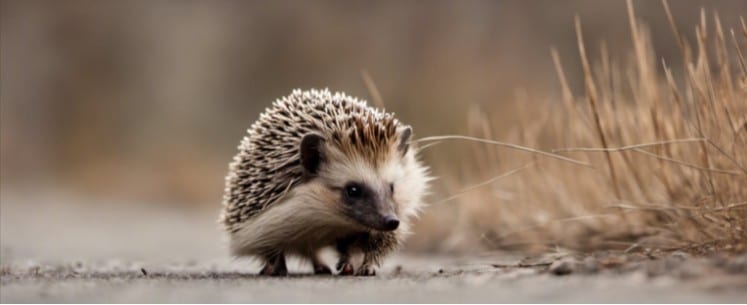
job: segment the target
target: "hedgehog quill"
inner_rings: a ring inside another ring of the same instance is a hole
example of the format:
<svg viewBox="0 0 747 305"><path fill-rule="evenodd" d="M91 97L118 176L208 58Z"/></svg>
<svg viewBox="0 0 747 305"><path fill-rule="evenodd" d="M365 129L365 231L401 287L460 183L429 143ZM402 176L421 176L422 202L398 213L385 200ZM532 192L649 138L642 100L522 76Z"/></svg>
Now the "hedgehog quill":
<svg viewBox="0 0 747 305"><path fill-rule="evenodd" d="M229 166L221 216L221 221L229 235L230 252L236 256L253 256L265 263L259 274L279 276L288 274L285 262L286 255L294 255L311 262L315 274L329 274L333 271L319 258L319 250L332 246L340 256L335 268L340 275L374 275L383 258L399 247L410 233L411 223L422 206L429 180L428 169L416 156L416 148L410 144L412 128L402 123L391 114L368 106L366 102L340 93L332 93L326 90L294 90L290 95L275 101L250 128L238 147L239 151ZM354 267L353 256L362 256L362 262Z"/></svg>

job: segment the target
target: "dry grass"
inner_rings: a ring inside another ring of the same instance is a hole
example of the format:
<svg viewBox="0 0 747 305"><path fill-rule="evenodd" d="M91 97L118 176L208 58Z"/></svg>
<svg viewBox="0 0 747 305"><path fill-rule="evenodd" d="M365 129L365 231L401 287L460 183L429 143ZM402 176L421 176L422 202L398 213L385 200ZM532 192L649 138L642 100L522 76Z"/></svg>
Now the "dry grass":
<svg viewBox="0 0 747 305"><path fill-rule="evenodd" d="M476 244L491 249L547 250L561 247L579 250L653 248L670 249L717 243L722 248L742 248L747 237L747 72L744 56L747 28L742 20L737 29L725 31L717 15L708 18L704 11L696 32L697 41L688 42L678 33L667 3L663 4L682 54L682 62L668 63L656 59L647 27L637 19L632 4L627 2L633 45L632 60L623 65L612 59L603 44L599 60L591 62L585 46L582 22L575 20L579 50L584 76L585 95L574 96L566 78L560 56L552 52L562 89L562 97L542 103L524 103L528 97L517 98L516 128L501 142L487 140L459 146L474 155L463 157L462 177L442 173L438 186L451 191L430 208L435 212L427 215L419 229L436 238L446 238L445 249L473 249ZM491 123L491 114L475 108L469 115L470 136L491 140L498 133ZM670 66L678 66L683 73L675 75ZM437 137L428 140L446 141L450 138ZM512 145L520 150L501 149ZM578 164L589 163L592 168Z"/></svg>

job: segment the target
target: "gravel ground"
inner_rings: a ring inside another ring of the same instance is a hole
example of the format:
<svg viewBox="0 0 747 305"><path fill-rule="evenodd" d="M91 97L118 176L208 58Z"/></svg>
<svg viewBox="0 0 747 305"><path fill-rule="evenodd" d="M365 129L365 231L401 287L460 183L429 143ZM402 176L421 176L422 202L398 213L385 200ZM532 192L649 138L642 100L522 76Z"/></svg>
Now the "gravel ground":
<svg viewBox="0 0 747 305"><path fill-rule="evenodd" d="M61 203L58 196L27 198L2 193L0 198L0 301L4 303L17 302L437 302L744 302L747 298L747 255L697 258L681 252L651 254L602 252L587 256L560 254L528 258L511 254L498 253L453 257L406 254L391 258L376 277L309 276L310 267L291 261L290 268L297 275L281 278L255 277L258 267L254 262L228 259L213 211L187 210L161 205L89 202Z"/></svg>

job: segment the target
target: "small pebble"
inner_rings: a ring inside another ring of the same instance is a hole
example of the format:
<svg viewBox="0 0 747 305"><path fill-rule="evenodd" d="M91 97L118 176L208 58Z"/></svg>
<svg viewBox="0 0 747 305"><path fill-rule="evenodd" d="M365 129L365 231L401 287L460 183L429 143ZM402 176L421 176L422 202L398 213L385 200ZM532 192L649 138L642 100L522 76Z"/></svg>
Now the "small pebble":
<svg viewBox="0 0 747 305"><path fill-rule="evenodd" d="M555 275L564 275L571 274L576 268L577 263L574 259L570 258L565 258L554 261L550 266L548 270Z"/></svg>
<svg viewBox="0 0 747 305"><path fill-rule="evenodd" d="M394 275L400 275L402 273L403 269L402 265L396 265L392 273Z"/></svg>

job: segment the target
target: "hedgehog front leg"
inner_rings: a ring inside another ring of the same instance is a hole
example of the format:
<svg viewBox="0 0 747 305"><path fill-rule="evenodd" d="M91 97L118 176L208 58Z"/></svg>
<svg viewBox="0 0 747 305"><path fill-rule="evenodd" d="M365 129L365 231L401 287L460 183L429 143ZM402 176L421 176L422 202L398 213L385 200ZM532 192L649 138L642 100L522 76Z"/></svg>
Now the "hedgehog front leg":
<svg viewBox="0 0 747 305"><path fill-rule="evenodd" d="M278 254L270 255L265 258L265 264L263 268L260 273L260 275L271 276L284 276L288 274L288 273L285 261L285 257L283 253Z"/></svg>
<svg viewBox="0 0 747 305"><path fill-rule="evenodd" d="M336 249L339 255L339 259L336 268L340 275L354 275L354 268L350 260L351 258L350 249L352 245L358 237L354 235L343 239L338 240L336 244Z"/></svg>
<svg viewBox="0 0 747 305"><path fill-rule="evenodd" d="M376 267L379 265L378 260L379 259L373 258L379 256L373 250L369 252L365 252L363 262L359 268L355 273L355 275L360 276L372 276L376 275Z"/></svg>
<svg viewBox="0 0 747 305"><path fill-rule="evenodd" d="M383 233L369 234L364 238L360 239L358 243L364 254L363 262L355 274L359 276L372 276L376 274L376 268L380 267L381 259L399 246L394 232L385 232Z"/></svg>

